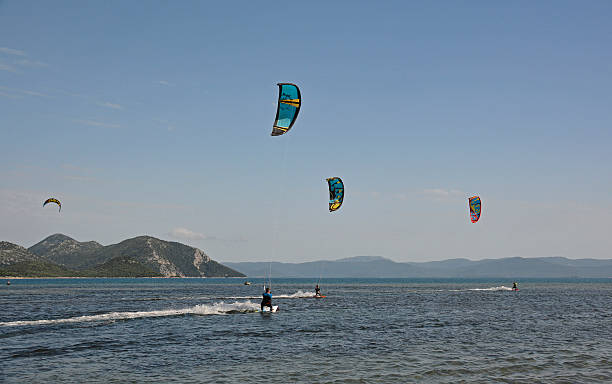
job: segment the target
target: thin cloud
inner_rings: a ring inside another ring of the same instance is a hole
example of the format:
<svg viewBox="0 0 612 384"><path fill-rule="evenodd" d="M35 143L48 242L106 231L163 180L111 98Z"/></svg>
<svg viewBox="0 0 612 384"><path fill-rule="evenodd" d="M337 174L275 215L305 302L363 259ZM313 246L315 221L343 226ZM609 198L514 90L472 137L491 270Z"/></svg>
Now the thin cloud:
<svg viewBox="0 0 612 384"><path fill-rule="evenodd" d="M399 200L408 200L409 198L408 194L406 193L397 193L393 195L393 198Z"/></svg>
<svg viewBox="0 0 612 384"><path fill-rule="evenodd" d="M91 126L109 128L119 128L122 127L118 124L107 123L89 120L73 120L74 122Z"/></svg>
<svg viewBox="0 0 612 384"><path fill-rule="evenodd" d="M63 178L67 180L75 181L86 182L98 181L99 180L93 177L82 176L68 175L64 175Z"/></svg>
<svg viewBox="0 0 612 384"><path fill-rule="evenodd" d="M17 99L22 98L24 97L19 95L10 94L0 91L0 96L9 98L13 99Z"/></svg>
<svg viewBox="0 0 612 384"><path fill-rule="evenodd" d="M176 130L176 124L173 123L166 120L154 118L153 121L155 121L155 122L165 126L167 129L167 131L172 132Z"/></svg>
<svg viewBox="0 0 612 384"><path fill-rule="evenodd" d="M22 57L19 59L15 58L12 62L13 65L21 67L26 67L35 68L46 67L49 65L43 62L26 58L27 54L23 51L6 47L0 47L0 54L10 55L15 56ZM0 70L11 71L11 72L20 73L16 68L8 64L0 63Z"/></svg>
<svg viewBox="0 0 612 384"><path fill-rule="evenodd" d="M67 90L56 90L56 92L64 94L72 97L81 98L89 98L89 96L66 91Z"/></svg>
<svg viewBox="0 0 612 384"><path fill-rule="evenodd" d="M9 54L7 55L23 56L27 56L25 52L20 50L13 49L6 47L0 47L0 53Z"/></svg>
<svg viewBox="0 0 612 384"><path fill-rule="evenodd" d="M61 165L62 168L68 170L82 171L87 172L91 171L91 169L76 165L68 163L65 163Z"/></svg>
<svg viewBox="0 0 612 384"><path fill-rule="evenodd" d="M170 236L177 239L188 240L202 240L209 239L209 237L204 235L203 234L194 232L186 228L182 228L181 227L173 229L171 232L170 230L169 236Z"/></svg>
<svg viewBox="0 0 612 384"><path fill-rule="evenodd" d="M238 243L244 243L248 241L241 237L238 239L225 239L214 236L209 236L199 233L190 230L186 228L178 227L169 232L168 235L176 239L190 241L201 240L218 241L224 243L231 243L229 244Z"/></svg>
<svg viewBox="0 0 612 384"><path fill-rule="evenodd" d="M438 199L451 199L463 197L465 196L465 192L459 190L453 189L436 188L432 189L426 189L422 191L426 196Z"/></svg>
<svg viewBox="0 0 612 384"><path fill-rule="evenodd" d="M158 84L166 86L174 86L174 84L164 80L160 80L155 83Z"/></svg>
<svg viewBox="0 0 612 384"><path fill-rule="evenodd" d="M71 173L65 174L63 176L64 179L75 181L86 182L99 181L99 179L95 177L89 176L94 170L71 164L62 164L61 168Z"/></svg>
<svg viewBox="0 0 612 384"><path fill-rule="evenodd" d="M51 98L51 96L44 94L43 93L29 90L24 90L16 89L0 86L0 90L15 92L26 95L33 96L48 98Z"/></svg>
<svg viewBox="0 0 612 384"><path fill-rule="evenodd" d="M6 71L15 73L19 73L15 68L11 66L6 64L0 63L0 70L2 71Z"/></svg>
<svg viewBox="0 0 612 384"><path fill-rule="evenodd" d="M21 66L32 67L46 67L49 65L46 63L38 61L34 61L26 59L21 59L23 60L18 60L14 62L16 64Z"/></svg>
<svg viewBox="0 0 612 384"><path fill-rule="evenodd" d="M21 214L23 215L38 212L33 207L39 208L46 197L45 197L40 193L22 190L0 189L0 197L3 203L1 208L0 206L0 213Z"/></svg>
<svg viewBox="0 0 612 384"><path fill-rule="evenodd" d="M19 92L21 92L27 95L41 97L47 98L51 98L51 96L39 92L24 90L23 90Z"/></svg>
<svg viewBox="0 0 612 384"><path fill-rule="evenodd" d="M105 102L103 103L97 103L97 105L108 108L120 110L124 108L122 106L118 104L114 104L109 102Z"/></svg>

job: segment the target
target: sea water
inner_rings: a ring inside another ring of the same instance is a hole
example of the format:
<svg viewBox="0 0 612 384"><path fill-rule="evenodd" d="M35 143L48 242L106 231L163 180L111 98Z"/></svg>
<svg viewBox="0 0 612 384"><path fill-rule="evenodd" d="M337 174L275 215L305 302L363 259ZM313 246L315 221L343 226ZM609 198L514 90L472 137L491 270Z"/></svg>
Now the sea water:
<svg viewBox="0 0 612 384"><path fill-rule="evenodd" d="M520 280L519 292L510 290L511 281L450 279L323 279L320 283L325 299L313 299L316 279L285 279L272 281L273 304L281 307L277 314L258 314L263 280L256 280L248 287L239 279L18 279L0 287L0 382L11 383L170 383L227 383L248 382L305 383L506 382L612 383L612 280Z"/></svg>

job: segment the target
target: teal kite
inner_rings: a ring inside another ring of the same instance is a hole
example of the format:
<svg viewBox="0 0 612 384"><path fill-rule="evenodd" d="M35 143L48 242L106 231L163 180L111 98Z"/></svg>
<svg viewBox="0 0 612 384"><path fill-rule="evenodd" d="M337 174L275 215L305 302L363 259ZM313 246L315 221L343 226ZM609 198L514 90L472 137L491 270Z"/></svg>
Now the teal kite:
<svg viewBox="0 0 612 384"><path fill-rule="evenodd" d="M287 83L278 83L279 89L279 94L277 111L275 121L273 127L272 136L279 136L289 131L297 118L301 104L301 95L299 89L295 84Z"/></svg>
<svg viewBox="0 0 612 384"><path fill-rule="evenodd" d="M338 210L341 206L343 202L344 196L344 185L342 181L339 177L334 177L326 179L328 183L329 189L329 211L332 212Z"/></svg>

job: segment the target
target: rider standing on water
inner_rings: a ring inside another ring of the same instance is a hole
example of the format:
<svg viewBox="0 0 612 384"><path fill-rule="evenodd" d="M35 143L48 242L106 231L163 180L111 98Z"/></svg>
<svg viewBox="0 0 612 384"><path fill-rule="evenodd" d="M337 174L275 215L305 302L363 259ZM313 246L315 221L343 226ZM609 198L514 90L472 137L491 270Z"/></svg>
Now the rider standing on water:
<svg viewBox="0 0 612 384"><path fill-rule="evenodd" d="M266 306L270 308L270 311L272 311L272 296L270 292L270 288L266 286L265 291L263 294L263 298L261 304L261 310L262 312L265 306L266 308Z"/></svg>
<svg viewBox="0 0 612 384"><path fill-rule="evenodd" d="M320 293L320 289L318 283L315 288L315 296L321 296Z"/></svg>

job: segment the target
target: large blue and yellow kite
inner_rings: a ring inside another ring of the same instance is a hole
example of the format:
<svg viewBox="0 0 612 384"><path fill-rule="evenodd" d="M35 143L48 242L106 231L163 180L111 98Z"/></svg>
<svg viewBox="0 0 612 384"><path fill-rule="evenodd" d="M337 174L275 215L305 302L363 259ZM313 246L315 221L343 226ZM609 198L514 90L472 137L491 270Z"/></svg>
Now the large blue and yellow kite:
<svg viewBox="0 0 612 384"><path fill-rule="evenodd" d="M344 196L344 185L342 181L339 177L333 177L326 179L328 183L329 189L329 196L330 194L329 203L329 211L332 212L338 210L341 206L343 202Z"/></svg>
<svg viewBox="0 0 612 384"><path fill-rule="evenodd" d="M301 95L299 89L295 84L287 83L278 83L279 89L279 94L277 111L275 121L273 127L272 136L279 136L289 131L297 118L301 104Z"/></svg>

